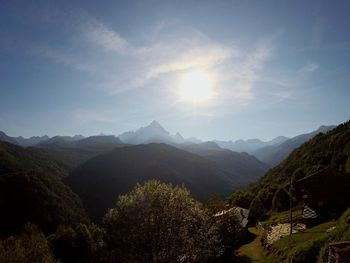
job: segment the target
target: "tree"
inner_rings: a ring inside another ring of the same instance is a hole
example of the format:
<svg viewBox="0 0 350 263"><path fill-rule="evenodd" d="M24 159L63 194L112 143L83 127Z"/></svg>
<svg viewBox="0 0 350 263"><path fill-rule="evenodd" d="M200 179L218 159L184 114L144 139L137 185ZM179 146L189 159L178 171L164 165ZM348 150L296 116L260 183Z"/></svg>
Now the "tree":
<svg viewBox="0 0 350 263"><path fill-rule="evenodd" d="M289 204L290 198L289 194L285 188L283 187L281 187L281 188L277 190L272 201L272 210L280 212L281 211L288 210L289 208Z"/></svg>
<svg viewBox="0 0 350 263"><path fill-rule="evenodd" d="M103 241L103 236L104 234L101 228L93 224L88 225L84 224L80 224L74 227L66 226L61 226L57 229L56 233L51 235L49 238L55 257L62 261L66 263L73 262L80 262L84 263L97 262L103 262L103 258L102 254L104 242Z"/></svg>
<svg viewBox="0 0 350 263"><path fill-rule="evenodd" d="M231 205L236 206L242 207L247 209L249 208L251 203L255 196L254 194L248 191L240 191L236 192L229 197L229 202L230 200Z"/></svg>
<svg viewBox="0 0 350 263"><path fill-rule="evenodd" d="M264 206L259 196L256 196L258 197L254 198L250 206L249 211L250 209L249 216L249 220L250 222L254 222L258 220L263 216L265 211Z"/></svg>
<svg viewBox="0 0 350 263"><path fill-rule="evenodd" d="M222 245L224 256L230 255L234 255L234 252L238 245L241 241L243 237L242 233L244 229L241 224L240 219L237 215L234 208L227 211L221 215L216 216L215 225L217 234L220 240L220 244Z"/></svg>
<svg viewBox="0 0 350 263"><path fill-rule="evenodd" d="M20 236L12 236L3 241L0 240L0 263L16 263L20 262L27 263L33 262L42 263L51 263L55 262L51 253L49 244L46 239L44 235L38 228L38 227L32 224L26 224Z"/></svg>
<svg viewBox="0 0 350 263"><path fill-rule="evenodd" d="M159 181L149 181L142 185L138 185L128 194L118 198L115 208L109 210L103 221L103 225L106 231L106 241L107 249L111 251L111 255L110 262L143 262L147 263L198 262L205 262L218 253L218 243L212 227L212 222L211 218L202 207L200 203L191 198L190 193L183 187L173 187L172 185L160 183Z"/></svg>

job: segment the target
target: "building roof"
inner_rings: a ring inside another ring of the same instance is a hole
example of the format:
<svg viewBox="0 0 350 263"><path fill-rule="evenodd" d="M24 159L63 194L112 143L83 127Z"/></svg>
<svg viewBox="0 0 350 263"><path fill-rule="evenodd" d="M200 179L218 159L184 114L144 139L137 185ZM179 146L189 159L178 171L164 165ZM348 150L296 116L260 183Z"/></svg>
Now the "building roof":
<svg viewBox="0 0 350 263"><path fill-rule="evenodd" d="M219 213L214 214L214 217L218 217L231 213L235 214L239 220L241 224L242 227L245 227L248 223L249 210L244 208L238 207L232 207L232 208L218 212Z"/></svg>
<svg viewBox="0 0 350 263"><path fill-rule="evenodd" d="M309 207L310 206L305 205L303 210L302 213L302 218L307 219L313 219L318 218L317 214L314 210Z"/></svg>

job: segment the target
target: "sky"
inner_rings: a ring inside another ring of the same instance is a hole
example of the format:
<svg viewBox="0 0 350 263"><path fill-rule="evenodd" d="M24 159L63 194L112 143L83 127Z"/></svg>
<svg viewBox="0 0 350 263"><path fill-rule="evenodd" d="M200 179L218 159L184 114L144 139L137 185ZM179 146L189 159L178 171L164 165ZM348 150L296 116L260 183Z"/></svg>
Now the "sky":
<svg viewBox="0 0 350 263"><path fill-rule="evenodd" d="M11 136L56 135L72 135L119 134L125 131L134 130L156 120L172 133L179 132L185 137L196 137L208 140L212 139L229 140L256 138L267 140L280 135L293 136L317 129L321 125L338 124L350 119L350 28L350 1L220 1L190 1L143 0L135 1L34 1L0 0L0 129ZM199 103L183 100L179 94L182 77L197 71L204 72L212 82L212 95L206 101Z"/></svg>

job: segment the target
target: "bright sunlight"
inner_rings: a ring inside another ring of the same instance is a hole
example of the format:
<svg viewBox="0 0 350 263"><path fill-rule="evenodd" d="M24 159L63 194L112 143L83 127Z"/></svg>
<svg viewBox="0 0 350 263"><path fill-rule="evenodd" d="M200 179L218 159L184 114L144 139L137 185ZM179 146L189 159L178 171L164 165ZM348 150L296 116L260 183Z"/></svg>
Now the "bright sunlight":
<svg viewBox="0 0 350 263"><path fill-rule="evenodd" d="M202 103L208 100L213 97L213 77L209 73L199 70L195 70L197 71L192 71L188 73L184 74L180 80L179 87L179 96L181 100L193 103Z"/></svg>

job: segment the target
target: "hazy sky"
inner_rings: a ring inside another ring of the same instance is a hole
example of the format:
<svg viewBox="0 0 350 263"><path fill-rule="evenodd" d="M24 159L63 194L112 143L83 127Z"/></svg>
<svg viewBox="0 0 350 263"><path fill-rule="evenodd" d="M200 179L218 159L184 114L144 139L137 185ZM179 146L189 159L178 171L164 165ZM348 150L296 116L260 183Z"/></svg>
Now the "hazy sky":
<svg viewBox="0 0 350 263"><path fill-rule="evenodd" d="M190 1L114 1L32 1L0 0L0 129L12 136L94 134L116 134L143 126L156 119L173 134L178 131L186 137L195 136L204 139L224 139L255 138L268 139L280 135L291 136L312 130L323 124L337 124L350 118L350 5L349 1ZM200 70L212 75L214 96L204 103L196 104L180 100L178 93L180 78L193 70Z"/></svg>

